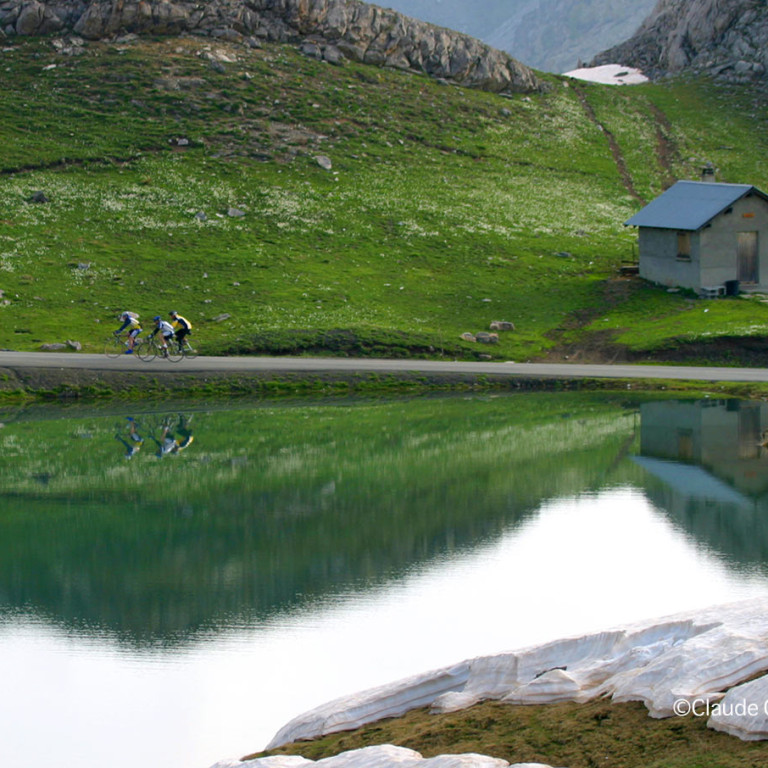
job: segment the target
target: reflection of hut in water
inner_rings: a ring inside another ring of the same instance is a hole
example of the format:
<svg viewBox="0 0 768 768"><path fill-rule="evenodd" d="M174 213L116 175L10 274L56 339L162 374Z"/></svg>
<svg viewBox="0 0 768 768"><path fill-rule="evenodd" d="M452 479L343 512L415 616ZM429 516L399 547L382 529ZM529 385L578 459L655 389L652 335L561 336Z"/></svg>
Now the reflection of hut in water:
<svg viewBox="0 0 768 768"><path fill-rule="evenodd" d="M705 400L687 402L671 401L643 404L640 409L641 419L640 455L633 459L651 475L645 489L650 499L703 543L742 564L768 564L768 450L760 444L762 432L768 425L768 405L760 402L726 400Z"/></svg>
<svg viewBox="0 0 768 768"><path fill-rule="evenodd" d="M677 461L702 467L710 474L752 498L768 493L768 451L760 445L762 432L768 427L768 404L760 402L729 400L703 400L690 402L659 402L643 404L641 408L641 456Z"/></svg>

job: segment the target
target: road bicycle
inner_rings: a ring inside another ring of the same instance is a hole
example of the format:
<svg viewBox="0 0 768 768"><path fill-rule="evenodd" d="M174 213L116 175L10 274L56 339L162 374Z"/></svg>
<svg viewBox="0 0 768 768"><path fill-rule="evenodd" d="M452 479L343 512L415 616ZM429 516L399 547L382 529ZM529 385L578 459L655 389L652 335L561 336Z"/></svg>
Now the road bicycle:
<svg viewBox="0 0 768 768"><path fill-rule="evenodd" d="M119 355L125 353L126 347L121 338L117 336L111 335L105 340L105 353L108 358L117 358Z"/></svg>
<svg viewBox="0 0 768 768"><path fill-rule="evenodd" d="M188 339L185 337L181 343L173 343L176 348L179 355L178 359L184 358L193 359L198 356L198 351L193 347Z"/></svg>
<svg viewBox="0 0 768 768"><path fill-rule="evenodd" d="M150 336L143 340L136 352L139 358L147 363L157 357L165 357L164 350L156 338L152 336Z"/></svg>
<svg viewBox="0 0 768 768"><path fill-rule="evenodd" d="M110 335L105 342L105 353L108 358L113 358L113 359L125 354L129 348L127 342L123 336ZM134 346L134 353L138 352L144 341L140 339L136 339Z"/></svg>

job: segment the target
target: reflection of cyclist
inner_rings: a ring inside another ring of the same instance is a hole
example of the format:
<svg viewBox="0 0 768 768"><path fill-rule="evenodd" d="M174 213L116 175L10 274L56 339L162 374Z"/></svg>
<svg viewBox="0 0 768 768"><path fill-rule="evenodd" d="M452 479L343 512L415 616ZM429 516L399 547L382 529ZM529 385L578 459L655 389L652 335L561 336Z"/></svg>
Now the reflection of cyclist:
<svg viewBox="0 0 768 768"><path fill-rule="evenodd" d="M114 333L115 336L119 336L122 332L127 330L127 338L128 348L124 354L132 354L134 349L136 337L141 333L142 329L139 319L139 315L132 312L125 311L118 318L124 322Z"/></svg>
<svg viewBox="0 0 768 768"><path fill-rule="evenodd" d="M131 442L129 442L119 433L115 435L115 438L119 440L126 447L125 459L130 460L141 448L144 441L138 432L135 420L131 417L126 417L130 424L128 437Z"/></svg>
<svg viewBox="0 0 768 768"><path fill-rule="evenodd" d="M183 414L179 414L179 420L175 430L172 431L169 423L164 424L162 431L160 440L154 437L152 437L158 448L155 456L162 458L170 454L177 454L189 446L194 441L189 424L191 417L187 418Z"/></svg>
<svg viewBox="0 0 768 768"><path fill-rule="evenodd" d="M169 314L172 319L173 330L175 331L176 338L180 349L182 348L185 337L191 332L192 327L190 322L173 310Z"/></svg>
<svg viewBox="0 0 768 768"><path fill-rule="evenodd" d="M159 316L155 316L153 319L155 326L154 330L151 332L150 337L154 337L159 332L162 338L161 345L163 358L168 356L168 345L174 337L174 328L170 323L164 320Z"/></svg>

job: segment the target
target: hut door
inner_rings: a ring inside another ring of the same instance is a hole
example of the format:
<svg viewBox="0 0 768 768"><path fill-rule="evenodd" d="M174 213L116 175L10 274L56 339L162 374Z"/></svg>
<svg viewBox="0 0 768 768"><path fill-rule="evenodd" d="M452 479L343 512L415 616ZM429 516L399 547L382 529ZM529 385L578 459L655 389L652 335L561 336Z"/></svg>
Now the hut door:
<svg viewBox="0 0 768 768"><path fill-rule="evenodd" d="M749 283L758 283L758 263L757 232L739 232L737 236L737 277L740 282Z"/></svg>

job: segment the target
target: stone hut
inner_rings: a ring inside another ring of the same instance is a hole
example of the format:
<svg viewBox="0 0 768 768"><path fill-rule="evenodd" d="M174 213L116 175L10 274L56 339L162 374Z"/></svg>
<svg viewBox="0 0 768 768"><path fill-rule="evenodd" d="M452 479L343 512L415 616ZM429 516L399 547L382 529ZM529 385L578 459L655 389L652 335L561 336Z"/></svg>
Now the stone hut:
<svg viewBox="0 0 768 768"><path fill-rule="evenodd" d="M768 291L768 196L752 185L689 181L679 181L626 221L624 225L639 227L639 273L641 277L661 285L691 289L705 297L737 294L741 290Z"/></svg>

